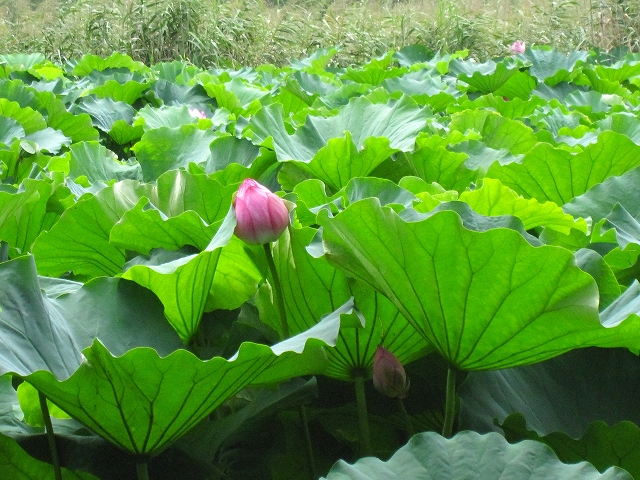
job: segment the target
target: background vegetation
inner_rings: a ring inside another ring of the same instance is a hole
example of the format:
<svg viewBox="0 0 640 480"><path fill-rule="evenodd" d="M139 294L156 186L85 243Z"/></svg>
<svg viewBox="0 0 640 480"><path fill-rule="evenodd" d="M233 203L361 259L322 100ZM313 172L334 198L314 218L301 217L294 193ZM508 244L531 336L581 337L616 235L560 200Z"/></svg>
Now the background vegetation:
<svg viewBox="0 0 640 480"><path fill-rule="evenodd" d="M564 50L598 48L608 50L617 46L625 46L636 52L640 47L640 2L633 0L383 0L350 1L346 0L31 0L23 2L0 0L0 53L23 52L42 52L51 60L62 62L89 53L106 56L117 50L148 64L182 58L203 67L236 67L269 63L282 66L292 59L305 57L317 49L338 45L343 48L335 59L337 67L355 64L409 44L421 43L434 50L449 51L468 49L472 58L480 59L505 55L510 43L517 39L526 41L528 45L545 44Z"/></svg>

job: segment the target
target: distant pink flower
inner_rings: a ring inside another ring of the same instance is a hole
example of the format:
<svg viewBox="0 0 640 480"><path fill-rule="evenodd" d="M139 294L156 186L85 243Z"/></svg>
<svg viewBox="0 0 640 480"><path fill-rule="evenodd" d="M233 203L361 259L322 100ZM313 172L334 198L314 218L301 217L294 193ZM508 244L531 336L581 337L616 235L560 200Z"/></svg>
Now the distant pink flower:
<svg viewBox="0 0 640 480"><path fill-rule="evenodd" d="M192 117L197 118L203 119L207 118L206 114L202 111L201 111L196 108L192 108L194 109L189 109L189 113Z"/></svg>
<svg viewBox="0 0 640 480"><path fill-rule="evenodd" d="M409 387L409 381L402 365L392 352L379 345L374 356L373 371L373 379L374 387L380 392L390 397L406 398Z"/></svg>
<svg viewBox="0 0 640 480"><path fill-rule="evenodd" d="M246 179L241 185L233 201L237 222L234 233L239 238L247 243L256 245L263 244L277 240L290 223L289 210L285 201L265 187L252 179Z"/></svg>
<svg viewBox="0 0 640 480"><path fill-rule="evenodd" d="M526 49L526 42L516 41L512 44L511 49L511 53L514 54L524 53Z"/></svg>

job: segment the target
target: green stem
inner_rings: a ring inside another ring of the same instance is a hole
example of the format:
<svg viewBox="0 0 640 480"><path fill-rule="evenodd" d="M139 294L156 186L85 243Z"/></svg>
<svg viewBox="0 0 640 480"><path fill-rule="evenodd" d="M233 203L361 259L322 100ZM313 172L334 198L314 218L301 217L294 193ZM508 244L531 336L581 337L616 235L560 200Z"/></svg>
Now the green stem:
<svg viewBox="0 0 640 480"><path fill-rule="evenodd" d="M407 430L409 437L412 437L415 433L415 431L410 417L405 407L403 399L399 398L398 397L399 406L401 413L402 416L405 422L405 426Z"/></svg>
<svg viewBox="0 0 640 480"><path fill-rule="evenodd" d="M355 385L356 401L358 414L360 443L361 449L360 454L362 457L371 456L371 445L368 415L366 403L366 397L364 385L364 374L355 374Z"/></svg>
<svg viewBox="0 0 640 480"><path fill-rule="evenodd" d="M442 436L449 439L452 435L454 422L456 411L456 369L449 365L447 375L446 389L445 412L444 423L443 425Z"/></svg>
<svg viewBox="0 0 640 480"><path fill-rule="evenodd" d="M38 391L40 404L45 426L46 433L50 451L52 462L54 468L55 480L62 480L62 475L58 452L55 437L51 420L45 395Z"/></svg>
<svg viewBox="0 0 640 480"><path fill-rule="evenodd" d="M140 480L149 480L148 465L146 461L139 461L136 465L137 479Z"/></svg>
<svg viewBox="0 0 640 480"><path fill-rule="evenodd" d="M289 329L287 321L284 300L281 285L273 258L271 247L269 243L264 243L264 248L265 254L272 278L273 282L273 292L274 298L280 317L283 336L285 338L289 338Z"/></svg>
<svg viewBox="0 0 640 480"><path fill-rule="evenodd" d="M304 404L299 405L299 412L305 439L306 446L306 450L311 480L317 479L318 477L316 470L312 443L310 433L308 426L308 420L306 412L306 408Z"/></svg>

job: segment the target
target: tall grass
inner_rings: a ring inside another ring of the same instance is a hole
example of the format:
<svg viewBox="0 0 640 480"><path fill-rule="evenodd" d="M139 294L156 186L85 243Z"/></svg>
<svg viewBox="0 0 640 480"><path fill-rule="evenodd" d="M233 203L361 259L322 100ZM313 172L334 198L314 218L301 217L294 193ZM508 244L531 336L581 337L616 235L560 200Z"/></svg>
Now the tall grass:
<svg viewBox="0 0 640 480"><path fill-rule="evenodd" d="M219 66L259 65L263 63L284 64L292 59L306 56L318 48L341 46L334 63L341 66L358 63L392 49L420 42L435 51L469 50L471 56L479 60L507 54L507 46L517 38L531 44L545 44L564 50L597 47L606 50L622 44L637 52L640 48L640 3L636 0L368 0L361 1L345 0L30 0L26 2L0 0L0 52L41 52L51 59L62 61L90 53L106 55L118 50L148 64L182 58L204 67Z"/></svg>

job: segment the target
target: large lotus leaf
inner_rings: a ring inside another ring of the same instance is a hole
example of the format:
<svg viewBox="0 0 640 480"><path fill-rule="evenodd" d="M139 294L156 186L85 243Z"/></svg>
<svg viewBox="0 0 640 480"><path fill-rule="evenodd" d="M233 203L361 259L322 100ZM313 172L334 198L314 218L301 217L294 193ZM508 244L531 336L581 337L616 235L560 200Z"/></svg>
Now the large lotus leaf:
<svg viewBox="0 0 640 480"><path fill-rule="evenodd" d="M170 128L164 127L147 131L139 142L133 148L140 163L145 181L154 181L162 174L169 170L187 166L191 163L200 164L207 162L210 156L210 150L209 146L217 135L212 131L202 131L195 125L188 124L177 128Z"/></svg>
<svg viewBox="0 0 640 480"><path fill-rule="evenodd" d="M399 150L391 148L388 139L384 137L379 138L369 137L364 140L360 149L358 149L352 139L351 133L346 130L344 138L333 138L328 140L327 145L321 148L310 162L297 162L298 166L337 191L345 186L352 178L367 176L381 163Z"/></svg>
<svg viewBox="0 0 640 480"><path fill-rule="evenodd" d="M0 61L11 67L22 68L30 68L47 63L46 58L42 53L37 53L27 54L18 53L14 54L4 54L0 55Z"/></svg>
<svg viewBox="0 0 640 480"><path fill-rule="evenodd" d="M271 347L259 344L243 343L235 356L229 360L219 357L204 362L185 350L177 350L166 357L161 357L152 348L135 348L116 358L97 340L83 352L86 359L75 373L65 381L59 381L48 371L38 371L25 378L64 410L104 438L126 450L141 455L155 455L172 443L212 412L216 407L248 385L273 383L299 376L322 372L326 364L326 356L323 346L334 344L340 328L340 314L328 316L313 328L299 335Z"/></svg>
<svg viewBox="0 0 640 480"><path fill-rule="evenodd" d="M270 94L269 90L246 82L239 78L236 78L225 84L206 83L203 85L209 96L216 99L218 106L226 109L237 116L243 115L247 116L252 114L260 108L262 100Z"/></svg>
<svg viewBox="0 0 640 480"><path fill-rule="evenodd" d="M514 63L507 65L504 61L497 63L491 60L483 63L474 63L457 59L453 59L449 64L449 72L456 75L458 79L472 87L473 90L478 90L484 93L490 93L495 91L505 84L514 73L518 72L518 65Z"/></svg>
<svg viewBox="0 0 640 480"><path fill-rule="evenodd" d="M478 213L489 216L504 215L512 215L522 219L525 230L543 226L568 234L573 227L587 233L587 223L582 219L576 220L571 215L564 213L560 207L552 202L539 202L535 199L525 199L509 188L502 185L500 181L485 177L481 188L461 193L459 200L467 203Z"/></svg>
<svg viewBox="0 0 640 480"><path fill-rule="evenodd" d="M389 93L396 92L401 92L412 97L418 103L431 106L433 110L438 112L445 110L454 103L456 98L462 94L455 86L452 82L448 83L444 81L438 76L427 70L420 70L403 75L400 77L394 77L385 80L382 85Z"/></svg>
<svg viewBox="0 0 640 480"><path fill-rule="evenodd" d="M452 115L450 126L450 130L455 130L465 133L470 130L474 131L481 134L483 143L488 147L495 149L503 149L507 150L513 154L520 154L529 152L538 142L531 129L518 121L503 117L497 113L486 110L468 110Z"/></svg>
<svg viewBox="0 0 640 480"><path fill-rule="evenodd" d="M70 293L56 296L45 295L42 290L62 282L65 289L67 282L51 279L44 283L39 281L32 256L24 256L14 260L0 264L0 276L4 286L0 293L0 373L10 372L25 376L37 370L49 370L59 379L68 378L78 367L82 361L80 352L98 337L116 354L121 354L136 346L150 346L166 355L182 344L164 319L160 303L151 293L126 280L111 278L101 278L90 282Z"/></svg>
<svg viewBox="0 0 640 480"><path fill-rule="evenodd" d="M229 243L236 224L234 210L230 209L229 214L205 249L199 253L184 256L181 252L166 256L162 250L146 259L141 259L123 273L123 278L130 279L154 292L165 306L165 314L169 322L184 341L188 342L197 331L204 311L209 293L213 285L214 278L223 247Z"/></svg>
<svg viewBox="0 0 640 480"><path fill-rule="evenodd" d="M494 433L482 435L475 432L461 432L449 440L433 432L425 432L413 436L409 443L396 452L386 463L374 457L362 458L352 466L341 460L335 464L327 476L325 480L345 480L350 479L371 480L420 478L425 480L492 479L533 480L564 479L632 479L626 471L615 468L601 474L590 464L586 462L570 465L561 463L550 448L538 442L527 440L511 446L501 435Z"/></svg>
<svg viewBox="0 0 640 480"><path fill-rule="evenodd" d="M506 186L527 197L534 198L542 202L551 201L559 205L563 205L610 177L622 175L640 165L640 148L625 136L609 131L600 134L597 143L588 145L583 152L573 155L566 151L542 143L525 156L521 163L505 165L494 164L487 172L488 177L499 179Z"/></svg>
<svg viewBox="0 0 640 480"><path fill-rule="evenodd" d="M0 191L0 239L8 243L13 248L22 253L28 252L45 224L47 213L47 205L52 193L53 186L48 180L41 180L25 179L20 189L14 193Z"/></svg>
<svg viewBox="0 0 640 480"><path fill-rule="evenodd" d="M446 189L450 190L463 191L478 177L478 173L466 165L466 162L469 157L466 153L451 151L444 146L433 147L429 146L423 146L412 153L406 155L413 168L414 174L429 183L436 182Z"/></svg>
<svg viewBox="0 0 640 480"><path fill-rule="evenodd" d="M33 145L33 148L36 152L43 151L54 154L57 154L63 146L68 147L71 143L71 139L67 137L61 132L48 127L47 128L40 130L25 136L24 139Z"/></svg>
<svg viewBox="0 0 640 480"><path fill-rule="evenodd" d="M566 81L576 76L589 56L589 52L583 51L574 51L567 54L551 49L537 48L528 50L521 56L531 62L529 73L540 81L544 82L550 86L554 86L561 82Z"/></svg>
<svg viewBox="0 0 640 480"><path fill-rule="evenodd" d="M72 139L72 142L90 141L99 139L99 132L92 125L91 117L86 113L75 115L68 111L63 101L57 98L54 93L46 91L37 92L38 107L36 108L44 114L49 127L60 131L66 136Z"/></svg>
<svg viewBox="0 0 640 480"><path fill-rule="evenodd" d="M141 71L147 68L140 62L134 62L130 56L116 52L109 56L110 57L103 58L96 55L85 55L76 63L72 72L73 75L81 76L85 76L91 73L95 70L102 71L112 68L126 68L132 71Z"/></svg>
<svg viewBox="0 0 640 480"><path fill-rule="evenodd" d="M287 131L284 122L281 105L266 106L254 115L249 123L255 143L266 144L269 137L280 161L295 160L305 162L311 161L318 151L327 144L329 138L343 138L348 130L356 147L361 150L367 137L387 137L390 148L412 152L417 134L425 127L428 113L407 96L403 96L399 102L385 104L374 104L362 97L354 99L339 111L338 115L326 118L320 117L308 117L306 123L291 136Z"/></svg>
<svg viewBox="0 0 640 480"><path fill-rule="evenodd" d="M151 85L151 89L154 93L165 105L176 106L189 105L201 107L205 105L210 105L216 103L207 94L202 85L198 84L191 87L184 85L180 85L160 79Z"/></svg>
<svg viewBox="0 0 640 480"><path fill-rule="evenodd" d="M562 462L567 463L576 463L582 461L587 461L593 465L601 472L612 466L616 466L624 469L636 479L640 473L640 429L636 424L627 421L618 423L610 426L603 422L599 421L590 424L580 439L574 439L562 432L555 432L542 437L526 428L526 419L520 414L511 414L501 426L505 431L506 438L512 443L524 439L535 440L546 444L551 447Z"/></svg>
<svg viewBox="0 0 640 480"><path fill-rule="evenodd" d="M41 113L29 107L22 108L19 103L8 100L9 99L0 98L0 116L8 117L17 121L24 130L27 135L43 129L48 128L45 120Z"/></svg>
<svg viewBox="0 0 640 480"><path fill-rule="evenodd" d="M594 228L592 239L605 240L610 236L606 232L613 231L615 235L615 240L622 251L630 244L640 245L640 222L624 208L620 204L616 204L612 210L603 221L598 223Z"/></svg>
<svg viewBox="0 0 640 480"><path fill-rule="evenodd" d="M10 145L16 139L20 139L24 138L26 134L23 128L18 121L12 118L5 116L0 116L0 142L6 145Z"/></svg>
<svg viewBox="0 0 640 480"><path fill-rule="evenodd" d="M512 413L519 412L527 418L528 428L543 436L555 432L562 432L573 438L580 438L591 423L599 420L611 425L627 419L640 424L640 413L637 407L637 400L640 390L637 380L640 370L640 363L636 355L624 349L607 349L588 348L573 351L539 364L490 372L471 372L458 390L461 400L459 428L480 431L500 430L498 426Z"/></svg>
<svg viewBox="0 0 640 480"><path fill-rule="evenodd" d="M117 120L124 120L130 125L136 110L130 105L124 102L117 102L110 98L105 98L97 99L92 96L84 98L81 102L76 105L76 109L91 116L93 125L104 132L109 132Z"/></svg>
<svg viewBox="0 0 640 480"><path fill-rule="evenodd" d="M635 215L640 213L640 191L637 187L640 183L640 168L636 168L618 176L610 177L595 186L584 194L577 196L563 206L563 210L572 215L584 217L591 217L594 223L608 216L616 204Z"/></svg>
<svg viewBox="0 0 640 480"><path fill-rule="evenodd" d="M87 95L94 94L99 98L109 98L115 101L121 101L131 105L142 96L143 92L149 88L149 84L136 81L129 81L123 84L114 79L110 79L103 84L86 92Z"/></svg>
<svg viewBox="0 0 640 480"><path fill-rule="evenodd" d="M197 123L197 119L189 113L189 109L187 105L173 106L162 106L156 109L148 104L137 112L134 125L142 125L145 131L164 127L171 128L177 128L183 125L193 123Z"/></svg>
<svg viewBox="0 0 640 480"><path fill-rule="evenodd" d="M30 456L19 446L15 440L0 434L0 479L5 480L54 480L56 476L54 468L51 464L38 460ZM88 473L84 472L73 471L63 468L62 471L62 480L98 480L98 478Z"/></svg>
<svg viewBox="0 0 640 480"><path fill-rule="evenodd" d="M598 286L600 301L600 310L602 310L611 304L612 302L620 297L621 290L617 280L612 270L603 257L593 250L588 248L580 248L575 254L577 264L580 268L588 273L595 279ZM606 326L610 326L604 322L602 316L600 321Z"/></svg>
<svg viewBox="0 0 640 480"><path fill-rule="evenodd" d="M109 232L124 213L135 206L141 196L151 197L153 187L129 180L116 183L111 187L102 189L93 197L82 199L65 211L58 222L48 231L39 236L33 247L33 253L36 257L39 273L48 276L58 276L70 270L77 275L85 275L91 277L120 274L125 261L125 250L109 243Z"/></svg>
<svg viewBox="0 0 640 480"><path fill-rule="evenodd" d="M547 246L534 248L515 230L495 229L481 232L464 229L458 215L451 211L440 211L423 220L417 214L412 221L406 221L388 208L381 208L374 198L352 204L332 220L323 210L317 218L323 229L323 241L327 258L350 275L368 283L388 297L416 329L453 366L466 370L487 370L538 362L576 348L590 345L638 347L635 337L640 324L635 318L612 328L606 328L599 323L597 287L593 278L576 267L573 255L564 249Z"/></svg>
<svg viewBox="0 0 640 480"><path fill-rule="evenodd" d="M148 199L143 197L131 210L127 211L119 221L113 227L109 235L109 242L118 247L148 255L153 248L161 248L167 250L176 250L184 246L189 245L201 250L205 249L219 228L219 223L213 224L207 224L197 212L190 210L176 216L168 217L151 203Z"/></svg>
<svg viewBox="0 0 640 480"><path fill-rule="evenodd" d="M630 113L624 112L612 114L606 118L596 123L601 130L611 130L629 137L635 144L640 144L640 125L636 116Z"/></svg>
<svg viewBox="0 0 640 480"><path fill-rule="evenodd" d="M99 143L94 141L92 142L83 142L72 145L66 156L69 163L69 170L68 174L71 179L75 179L80 176L84 176L91 184L106 183L112 180L137 179L141 176L139 164L129 165L118 160L115 154Z"/></svg>

